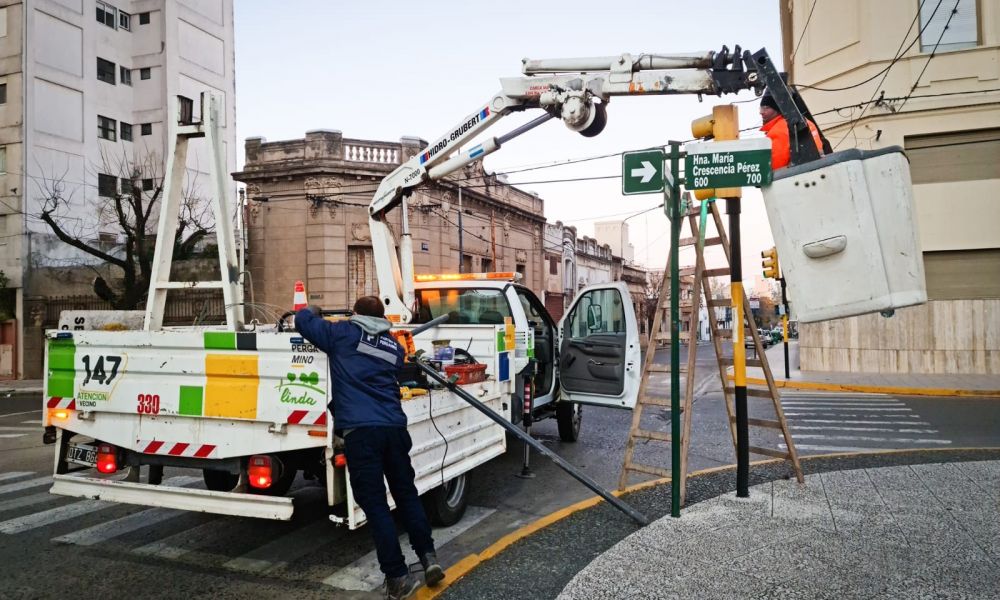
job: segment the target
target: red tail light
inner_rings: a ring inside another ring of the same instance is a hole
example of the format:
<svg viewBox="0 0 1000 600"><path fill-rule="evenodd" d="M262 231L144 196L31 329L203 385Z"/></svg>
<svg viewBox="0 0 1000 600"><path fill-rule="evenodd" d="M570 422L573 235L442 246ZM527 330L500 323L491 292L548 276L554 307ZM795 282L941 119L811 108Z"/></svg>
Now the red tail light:
<svg viewBox="0 0 1000 600"><path fill-rule="evenodd" d="M345 467L347 463L345 454L335 454L334 459L334 467L340 468Z"/></svg>
<svg viewBox="0 0 1000 600"><path fill-rule="evenodd" d="M99 444L97 454L97 468L99 472L107 474L115 473L118 469L117 460L117 448L109 444Z"/></svg>
<svg viewBox="0 0 1000 600"><path fill-rule="evenodd" d="M271 457L262 455L250 456L248 467L248 475L249 483L252 487L260 489L268 489L272 484L272 461Z"/></svg>

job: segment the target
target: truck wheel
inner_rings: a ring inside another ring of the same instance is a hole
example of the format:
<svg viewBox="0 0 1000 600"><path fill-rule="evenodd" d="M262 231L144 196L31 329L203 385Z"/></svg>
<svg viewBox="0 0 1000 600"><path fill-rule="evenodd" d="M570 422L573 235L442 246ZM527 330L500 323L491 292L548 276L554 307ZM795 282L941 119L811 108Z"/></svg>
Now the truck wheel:
<svg viewBox="0 0 1000 600"><path fill-rule="evenodd" d="M582 407L579 403L560 401L556 406L558 429L561 440L565 442L574 442L578 441L582 418Z"/></svg>
<svg viewBox="0 0 1000 600"><path fill-rule="evenodd" d="M214 491L228 492L235 488L238 482L239 476L225 471L209 469L203 469L203 476L207 489Z"/></svg>
<svg viewBox="0 0 1000 600"><path fill-rule="evenodd" d="M425 494L422 499L426 513L432 524L438 526L449 526L458 522L464 514L468 500L468 488L466 475L462 474Z"/></svg>

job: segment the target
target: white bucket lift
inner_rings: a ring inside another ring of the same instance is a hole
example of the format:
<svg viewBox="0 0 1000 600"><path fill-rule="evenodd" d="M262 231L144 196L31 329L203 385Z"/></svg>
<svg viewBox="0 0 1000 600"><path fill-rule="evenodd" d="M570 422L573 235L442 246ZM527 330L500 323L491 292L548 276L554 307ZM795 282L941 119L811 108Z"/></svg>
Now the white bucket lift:
<svg viewBox="0 0 1000 600"><path fill-rule="evenodd" d="M764 201L789 294L800 322L812 322L876 312L891 313L894 309L924 303L927 299L922 254L918 238L908 160L899 146L874 151L848 150L826 156L818 160L776 171L772 185L763 188Z"/></svg>

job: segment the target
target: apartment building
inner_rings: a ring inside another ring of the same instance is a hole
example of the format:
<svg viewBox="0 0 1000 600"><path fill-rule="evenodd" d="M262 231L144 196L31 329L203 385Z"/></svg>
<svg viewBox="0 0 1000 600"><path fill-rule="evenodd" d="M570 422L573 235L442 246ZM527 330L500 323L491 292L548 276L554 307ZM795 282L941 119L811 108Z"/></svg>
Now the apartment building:
<svg viewBox="0 0 1000 600"><path fill-rule="evenodd" d="M1000 59L1000 2L983 0L846 0L840 1L780 0L784 64L836 150L850 148L875 149L895 145L904 147L910 163L929 302L925 305L900 310L889 320L876 314L800 326L801 369L905 373L1000 374Z"/></svg>
<svg viewBox="0 0 1000 600"><path fill-rule="evenodd" d="M105 262L58 239L41 217L47 209L71 237L119 257L123 230L109 207L137 186L150 193L160 185L167 146L167 123L177 119L167 113L168 100L181 95L194 101L194 118L199 119L198 98L202 92L213 92L224 100L223 122L229 172L236 170L233 0L27 0L0 5L0 237L0 268L11 306L0 318L8 319L0 329L0 377L41 377L42 360L42 328L51 324L45 301L54 296L92 293L95 272L112 280L117 274ZM199 198L210 190L208 154L198 142L191 145L185 193Z"/></svg>

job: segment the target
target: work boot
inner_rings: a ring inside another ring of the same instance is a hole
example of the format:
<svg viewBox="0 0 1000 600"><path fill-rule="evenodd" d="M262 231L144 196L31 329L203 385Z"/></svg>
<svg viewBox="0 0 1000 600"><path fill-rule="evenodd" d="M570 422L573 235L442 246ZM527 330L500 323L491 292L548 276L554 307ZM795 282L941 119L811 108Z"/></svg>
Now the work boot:
<svg viewBox="0 0 1000 600"><path fill-rule="evenodd" d="M435 552L428 552L420 557L420 561L424 571L424 578L426 586L434 586L444 579L444 573L439 563Z"/></svg>
<svg viewBox="0 0 1000 600"><path fill-rule="evenodd" d="M389 600L403 600L410 597L419 586L419 582L416 577L409 573L400 577L386 577L385 583L386 589L386 598Z"/></svg>

